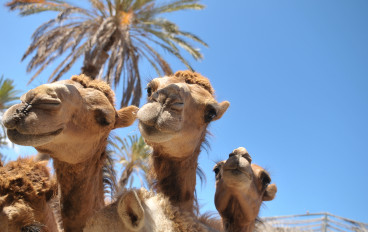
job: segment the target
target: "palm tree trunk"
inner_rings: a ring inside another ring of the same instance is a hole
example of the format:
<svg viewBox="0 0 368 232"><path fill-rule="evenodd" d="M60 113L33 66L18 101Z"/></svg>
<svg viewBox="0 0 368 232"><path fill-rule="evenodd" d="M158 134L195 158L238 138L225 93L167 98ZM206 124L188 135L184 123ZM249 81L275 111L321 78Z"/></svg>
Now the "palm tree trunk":
<svg viewBox="0 0 368 232"><path fill-rule="evenodd" d="M96 79L102 67L109 57L108 53L115 42L116 40L116 36L118 36L118 32L116 30L113 35L110 38L108 42L104 45L100 54L95 57L93 53L95 52L95 48L91 51L87 51L85 54L84 63L83 61L83 66L81 69L82 73L88 76L92 79Z"/></svg>
<svg viewBox="0 0 368 232"><path fill-rule="evenodd" d="M118 184L117 194L121 193L124 190L127 183L129 179L129 178L133 171L134 163L132 162L127 165L120 178Z"/></svg>

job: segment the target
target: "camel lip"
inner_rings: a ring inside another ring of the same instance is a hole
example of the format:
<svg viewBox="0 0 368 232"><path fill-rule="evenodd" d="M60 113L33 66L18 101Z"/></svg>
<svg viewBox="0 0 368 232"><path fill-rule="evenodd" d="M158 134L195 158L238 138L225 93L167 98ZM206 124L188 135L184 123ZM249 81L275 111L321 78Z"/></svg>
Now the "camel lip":
<svg viewBox="0 0 368 232"><path fill-rule="evenodd" d="M140 131L142 135L145 139L145 141L151 145L154 143L158 143L165 142L171 139L172 138L172 134L166 132L159 129L156 125L152 126L146 124L140 121L138 126Z"/></svg>
<svg viewBox="0 0 368 232"><path fill-rule="evenodd" d="M139 127L142 128L142 129L146 134L150 134L159 132L160 130L155 127L157 126L153 125L149 125L144 122L140 120L139 123Z"/></svg>
<svg viewBox="0 0 368 232"><path fill-rule="evenodd" d="M248 177L249 178L251 178L251 174L245 170L242 169L242 168L236 167L238 168L224 168L224 171L230 172L231 174L236 175L244 175Z"/></svg>
<svg viewBox="0 0 368 232"><path fill-rule="evenodd" d="M7 129L7 133L9 137L24 137L25 139L30 138L34 139L37 138L45 137L50 136L56 136L60 134L63 130L63 128L62 128L57 129L57 130L45 133L37 134L25 134L20 132L16 129Z"/></svg>

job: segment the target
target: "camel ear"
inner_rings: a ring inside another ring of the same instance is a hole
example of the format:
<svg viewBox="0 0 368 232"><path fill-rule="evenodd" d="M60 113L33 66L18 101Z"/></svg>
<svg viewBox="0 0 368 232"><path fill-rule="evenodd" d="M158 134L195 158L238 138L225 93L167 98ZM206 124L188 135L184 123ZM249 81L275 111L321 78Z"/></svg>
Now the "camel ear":
<svg viewBox="0 0 368 232"><path fill-rule="evenodd" d="M275 184L271 184L267 186L265 193L262 200L265 201L270 201L274 199L276 195L277 189L276 185Z"/></svg>
<svg viewBox="0 0 368 232"><path fill-rule="evenodd" d="M114 128L128 127L129 126L135 121L137 113L139 109L138 107L132 105L132 106L125 107L117 111L117 114Z"/></svg>
<svg viewBox="0 0 368 232"><path fill-rule="evenodd" d="M3 196L0 196L0 210L8 204L9 204L9 198L10 200L9 194L7 194Z"/></svg>
<svg viewBox="0 0 368 232"><path fill-rule="evenodd" d="M144 210L142 206L141 202L137 195L135 191L130 191L126 193L119 199L118 204L118 209L117 207L118 214L121 219L126 227L131 230L136 231L142 228L144 224Z"/></svg>
<svg viewBox="0 0 368 232"><path fill-rule="evenodd" d="M220 119L226 111L230 105L231 104L227 101L224 101L220 103L211 103L206 106L204 119L206 123Z"/></svg>

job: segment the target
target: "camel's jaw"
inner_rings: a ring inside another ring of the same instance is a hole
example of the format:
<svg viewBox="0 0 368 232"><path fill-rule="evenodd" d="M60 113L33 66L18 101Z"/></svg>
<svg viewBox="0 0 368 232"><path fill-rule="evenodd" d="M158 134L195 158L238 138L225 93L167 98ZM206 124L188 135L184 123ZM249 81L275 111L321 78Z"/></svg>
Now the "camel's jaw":
<svg viewBox="0 0 368 232"><path fill-rule="evenodd" d="M20 145L38 147L36 146L41 146L46 144L52 141L57 136L62 133L63 129L64 128L61 128L47 133L35 134L27 134L21 133L16 129L8 129L7 132L8 138L14 143Z"/></svg>
<svg viewBox="0 0 368 232"><path fill-rule="evenodd" d="M141 121L140 120L138 126L141 133L145 140L148 144L156 143L160 143L168 141L173 137L173 134L171 133L160 131L156 126L152 126L148 125Z"/></svg>

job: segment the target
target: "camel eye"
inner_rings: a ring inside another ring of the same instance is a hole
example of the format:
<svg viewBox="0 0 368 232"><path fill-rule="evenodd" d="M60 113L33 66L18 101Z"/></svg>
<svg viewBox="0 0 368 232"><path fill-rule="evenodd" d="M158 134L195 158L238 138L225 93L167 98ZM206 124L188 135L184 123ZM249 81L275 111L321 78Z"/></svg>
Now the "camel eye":
<svg viewBox="0 0 368 232"><path fill-rule="evenodd" d="M262 186L265 187L266 187L271 183L271 179L269 175L267 173L263 172L262 171L261 178Z"/></svg>
<svg viewBox="0 0 368 232"><path fill-rule="evenodd" d="M149 98L152 94L152 88L148 86L147 89L147 94Z"/></svg>
<svg viewBox="0 0 368 232"><path fill-rule="evenodd" d="M205 123L209 123L210 122L217 116L217 112L215 108L213 106L209 105L208 105L205 112L204 119Z"/></svg>
<svg viewBox="0 0 368 232"><path fill-rule="evenodd" d="M215 172L215 175L219 175L218 174L220 170L217 166L216 169L215 167L213 171Z"/></svg>

